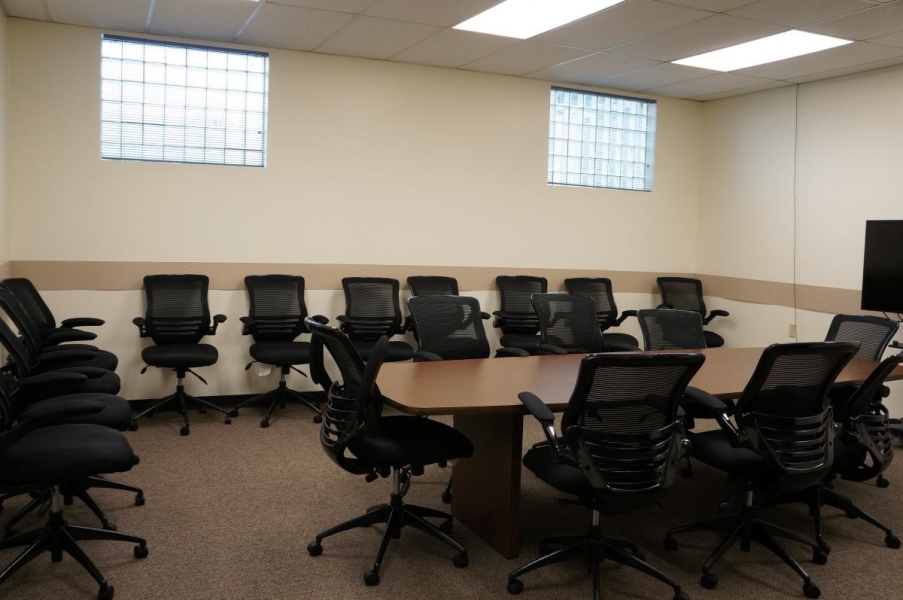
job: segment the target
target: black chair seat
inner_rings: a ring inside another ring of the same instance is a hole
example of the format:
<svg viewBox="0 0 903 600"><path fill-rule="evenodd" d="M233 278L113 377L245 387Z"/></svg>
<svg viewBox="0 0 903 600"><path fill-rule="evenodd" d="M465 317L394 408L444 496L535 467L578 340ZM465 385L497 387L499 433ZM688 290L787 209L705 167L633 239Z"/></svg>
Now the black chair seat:
<svg viewBox="0 0 903 600"><path fill-rule="evenodd" d="M398 362L412 359L414 352L412 346L406 342L396 341L389 341L387 349L385 362ZM352 342L355 348L363 360L367 361L376 343L376 340L360 340Z"/></svg>
<svg viewBox="0 0 903 600"><path fill-rule="evenodd" d="M523 349L533 354L535 354L542 338L537 334L533 335L523 334L507 334L502 336L501 335L500 344L504 347Z"/></svg>
<svg viewBox="0 0 903 600"><path fill-rule="evenodd" d="M714 332L710 331L704 331L703 334L705 339L706 347L709 348L713 348L722 347L724 344L724 338L720 335Z"/></svg>
<svg viewBox="0 0 903 600"><path fill-rule="evenodd" d="M207 366L217 363L218 351L214 346L206 344L165 344L146 347L142 352L142 358L148 365L167 368L187 368Z"/></svg>
<svg viewBox="0 0 903 600"><path fill-rule="evenodd" d="M77 416L55 421L56 424L94 424L121 431L125 431L132 423L133 415L129 402L118 396L106 394L97 394L83 393L51 398L40 402L42 407L64 406L72 401L89 400L103 404L105 408L97 413Z"/></svg>
<svg viewBox="0 0 903 600"><path fill-rule="evenodd" d="M97 425L73 424L47 427L34 430L10 447L0 458L0 484L19 484L48 485L78 481L93 475L128 471L137 463L137 458L126 440L119 432Z"/></svg>
<svg viewBox="0 0 903 600"><path fill-rule="evenodd" d="M377 466L403 467L409 465L418 465L423 466L454 459L471 457L473 453L473 445L465 435L443 423L419 417L403 416L384 417L380 421L380 436L371 438L362 435L354 437L349 443L348 447L361 463Z"/></svg>
<svg viewBox="0 0 903 600"><path fill-rule="evenodd" d="M731 446L729 436L725 431L715 430L689 435L693 457L705 464L724 472L741 474L752 480L763 480L773 477L765 460L752 450Z"/></svg>
<svg viewBox="0 0 903 600"><path fill-rule="evenodd" d="M64 383L42 386L32 389L22 387L18 393L29 403L72 394L100 394L117 395L121 386L119 376L115 373L102 369L97 369L85 367L72 368L58 369L57 372L69 372L82 373L88 375L89 379L76 383Z"/></svg>
<svg viewBox="0 0 903 600"><path fill-rule="evenodd" d="M306 364L309 363L310 351L310 344L307 342L287 342L265 341L252 344L249 350L250 355L253 359L262 363L276 366Z"/></svg>
<svg viewBox="0 0 903 600"><path fill-rule="evenodd" d="M622 333L603 333L602 337L606 345L615 344L624 344L636 346L639 351L639 342L637 338L631 335Z"/></svg>
<svg viewBox="0 0 903 600"><path fill-rule="evenodd" d="M852 473L865 462L868 453L859 444L852 440L847 440L841 436L835 437L834 452L834 459L833 472L843 475L845 473Z"/></svg>
<svg viewBox="0 0 903 600"><path fill-rule="evenodd" d="M541 444L533 448L526 453L523 459L523 465L540 479L554 488L568 494L583 498L592 497L593 489L583 472L577 467L565 464L557 464L553 462L550 447L546 444ZM559 443L564 446L563 438Z"/></svg>
<svg viewBox="0 0 903 600"><path fill-rule="evenodd" d="M35 372L45 372L49 370L57 370L61 368L74 367L84 367L97 368L111 371L115 371L118 364L118 357L109 351L97 350L92 358L60 361L48 361L40 363Z"/></svg>

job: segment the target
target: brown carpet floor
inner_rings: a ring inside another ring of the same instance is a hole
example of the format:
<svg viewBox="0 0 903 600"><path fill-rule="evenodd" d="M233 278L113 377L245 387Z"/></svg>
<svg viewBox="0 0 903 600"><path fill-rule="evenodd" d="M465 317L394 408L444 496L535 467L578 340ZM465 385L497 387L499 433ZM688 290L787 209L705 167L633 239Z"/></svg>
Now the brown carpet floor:
<svg viewBox="0 0 903 600"><path fill-rule="evenodd" d="M325 540L321 557L309 557L305 549L316 533L388 499L391 482L384 479L368 484L331 463L319 446L318 429L305 409L294 406L278 411L269 430L259 428L259 409L247 409L227 427L216 414L192 415L192 435L179 437L179 416L160 413L127 436L142 460L140 466L115 478L144 487L148 504L135 508L131 494L98 490L94 495L119 530L147 537L151 556L144 560L134 559L130 543L86 542L82 545L116 589L116 599L129 599L464 598L504 598L507 572L536 557L540 538L583 532L589 521L584 508L553 503L556 493L525 470L523 476L521 557L510 561L501 557L458 523L453 535L469 549L470 567L459 570L452 565L453 550L413 529L392 543L382 568L380 586L365 588L361 577L372 563L380 537L379 528L359 529ZM724 599L803 598L800 579L773 555L755 546L749 554L732 549L715 569L721 584L711 592L698 586L699 569L719 539L715 534L682 535L678 553L662 550L662 533L668 527L716 516L717 504L733 490L723 475L697 464L693 479L677 481L664 505L603 522L606 533L638 542L650 562L673 576L693 598ZM885 548L883 534L869 525L826 508L825 527L834 549L827 566L813 565L809 551L792 543L787 546L809 571L826 598L899 598L903 592L903 551ZM57 565L45 553L0 587L0 597L19 600L94 598L98 589L91 578L68 556ZM571 562L548 567L524 577L523 600L591 598L591 583L581 562ZM903 527L903 458L889 469L890 489L841 481L838 488L892 527ZM622 566L605 563L605 598L669 599L673 595L667 586ZM433 467L414 481L407 501L441 509L440 494L451 471ZM803 507L768 510L767 517L809 533L811 524ZM65 513L69 521L94 526L94 518L78 502ZM541 438L540 426L528 418L525 424L525 446ZM23 502L8 501L0 522L4 522ZM19 552L11 550L0 553L0 565L8 564ZM36 515L22 526L29 529L44 522Z"/></svg>

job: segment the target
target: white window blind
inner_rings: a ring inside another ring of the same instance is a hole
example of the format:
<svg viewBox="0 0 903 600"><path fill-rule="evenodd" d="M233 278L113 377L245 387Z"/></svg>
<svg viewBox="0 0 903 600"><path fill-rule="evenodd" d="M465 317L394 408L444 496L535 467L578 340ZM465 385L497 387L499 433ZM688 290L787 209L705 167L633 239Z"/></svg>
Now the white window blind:
<svg viewBox="0 0 903 600"><path fill-rule="evenodd" d="M268 54L105 35L102 40L101 73L101 158L113 159L255 166L265 166L268 80Z"/></svg>
<svg viewBox="0 0 903 600"><path fill-rule="evenodd" d="M628 190L651 191L654 177L654 159L657 105L655 101L553 87L550 96L550 117L548 171L548 183L556 185L609 188Z"/></svg>

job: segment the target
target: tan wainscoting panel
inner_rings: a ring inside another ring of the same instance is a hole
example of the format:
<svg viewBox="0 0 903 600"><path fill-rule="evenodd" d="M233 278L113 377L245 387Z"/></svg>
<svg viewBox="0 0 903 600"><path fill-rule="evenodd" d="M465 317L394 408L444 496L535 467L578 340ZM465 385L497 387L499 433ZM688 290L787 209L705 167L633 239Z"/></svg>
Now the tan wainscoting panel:
<svg viewBox="0 0 903 600"><path fill-rule="evenodd" d="M745 302L798 308L804 310L836 314L847 313L864 313L860 308L860 290L806 285L796 285L796 293L792 283L746 279L711 275L698 275L703 282L706 295Z"/></svg>
<svg viewBox="0 0 903 600"><path fill-rule="evenodd" d="M12 276L13 271L12 270L12 262L7 262L0 265L0 279L4 279Z"/></svg>

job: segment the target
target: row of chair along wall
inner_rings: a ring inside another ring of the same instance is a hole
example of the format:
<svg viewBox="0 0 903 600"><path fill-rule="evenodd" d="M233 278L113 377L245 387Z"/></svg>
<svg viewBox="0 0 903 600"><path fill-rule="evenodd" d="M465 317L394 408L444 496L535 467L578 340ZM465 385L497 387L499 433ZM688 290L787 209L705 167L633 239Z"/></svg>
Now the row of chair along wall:
<svg viewBox="0 0 903 600"><path fill-rule="evenodd" d="M138 338L136 329L130 322L133 317L143 314L145 307L144 293L141 289L97 291L42 289L42 293L60 317L90 315L105 319L108 324L96 330L98 337L97 344L116 353L120 359L119 373L123 383L122 396L132 399L152 399L169 392L171 385L170 375L153 369L142 375L141 349L150 342ZM239 318L248 312L247 292L232 282L220 282L217 277L209 294L211 312L226 314L230 319L220 327L216 336L206 340L218 348L220 356L217 365L200 370L209 380L208 387L194 380L187 383L191 392L200 395L237 395L262 392L272 388L276 374L260 378L258 369L243 370L249 359L250 338L242 335ZM715 319L707 328L721 333L731 346L762 346L775 342L793 341L787 336L787 320L794 317L791 308L758 305L707 297L709 306L730 309L732 317ZM344 295L341 289L318 289L308 285L305 300L310 314L322 314L332 319L345 311ZM645 293L619 291L619 280L613 276L616 301L620 310L656 307L661 300L655 289L654 275L641 284L623 285L629 289L649 289ZM485 312L499 310L499 295L488 277L484 289L468 289L463 279L460 294L477 298ZM800 311L796 316L801 330L825 332L834 314ZM628 318L618 330L642 338L636 319ZM302 390L316 390L316 386L294 373L290 379L290 385ZM487 323L486 331L493 349L499 346L500 331ZM549 291L564 291L563 277L549 276ZM405 300L410 294L402 283L401 305L406 312ZM417 347L410 333L400 338ZM394 273L387 273L404 281L404 276ZM373 270L366 275L381 275L380 271ZM903 397L903 389L894 396ZM819 338L814 332L810 339Z"/></svg>

